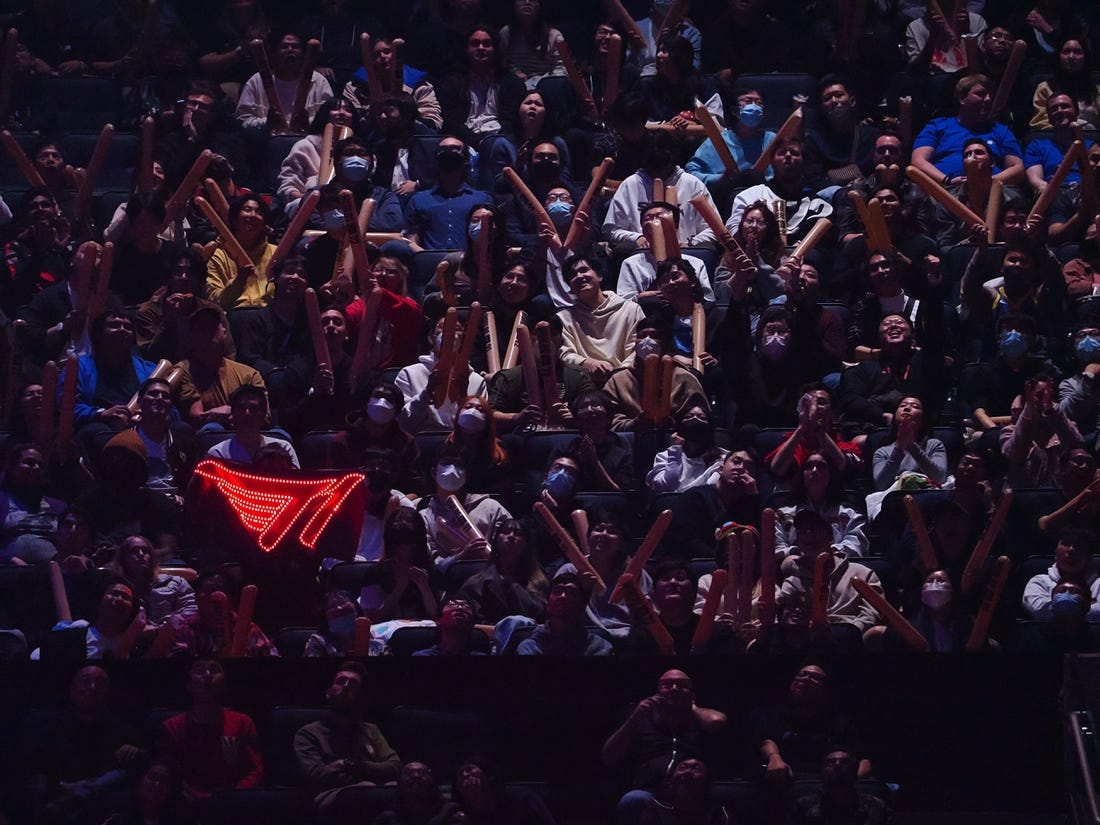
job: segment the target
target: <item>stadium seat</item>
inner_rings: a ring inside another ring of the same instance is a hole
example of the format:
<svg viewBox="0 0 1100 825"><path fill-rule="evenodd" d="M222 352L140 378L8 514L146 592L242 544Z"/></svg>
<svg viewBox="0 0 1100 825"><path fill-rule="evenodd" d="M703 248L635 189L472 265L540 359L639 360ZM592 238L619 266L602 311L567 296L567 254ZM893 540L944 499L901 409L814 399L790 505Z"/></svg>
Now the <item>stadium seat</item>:
<svg viewBox="0 0 1100 825"><path fill-rule="evenodd" d="M272 709L265 739L264 757L265 777L268 784L295 786L302 785L304 778L299 763L293 749L293 740L298 730L305 725L323 718L327 714L327 709L279 706Z"/></svg>

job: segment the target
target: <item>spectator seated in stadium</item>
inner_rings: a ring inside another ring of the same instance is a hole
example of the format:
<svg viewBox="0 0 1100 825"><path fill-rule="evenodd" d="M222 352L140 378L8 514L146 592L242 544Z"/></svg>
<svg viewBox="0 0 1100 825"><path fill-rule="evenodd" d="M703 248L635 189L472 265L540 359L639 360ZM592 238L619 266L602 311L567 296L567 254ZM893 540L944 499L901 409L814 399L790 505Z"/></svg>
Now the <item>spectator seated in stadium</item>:
<svg viewBox="0 0 1100 825"><path fill-rule="evenodd" d="M655 455L653 465L646 477L646 488L653 493L679 492L698 486L716 484L720 467L728 451L714 443L715 429L708 406L704 404L692 404L683 409L676 417L675 430L671 433L669 446Z"/></svg>
<svg viewBox="0 0 1100 825"><path fill-rule="evenodd" d="M190 584L181 576L161 572L152 544L142 536L130 536L120 544L110 567L111 572L117 579L129 585L134 596L141 605L148 632L166 624L172 627L177 640L176 649L187 650L189 640L199 616L195 593Z"/></svg>
<svg viewBox="0 0 1100 825"><path fill-rule="evenodd" d="M357 112L351 103L341 98L330 98L319 107L309 126L309 133L293 145L283 161L278 178L277 193L287 205L297 202L311 189L327 184L329 180L319 181L318 176L321 165L322 133L327 125L332 125L334 130L341 129L353 130L359 125ZM337 157L333 148L333 155Z"/></svg>
<svg viewBox="0 0 1100 825"><path fill-rule="evenodd" d="M239 603L240 589L230 576L218 569L201 575L195 584L195 597L198 611L197 620L192 628L193 636L191 647L194 655L200 657L215 657L223 654L232 642L231 634L236 626L238 615L235 608ZM279 651L263 631L255 622L251 622L245 637L244 656L250 658L279 657Z"/></svg>
<svg viewBox="0 0 1100 825"><path fill-rule="evenodd" d="M285 451L289 455L291 467L298 468L300 464L291 442L263 434L262 430L268 414L267 397L263 388L244 383L229 398L230 420L233 426L233 436L209 448L208 455L212 457L244 464L254 463L261 449L274 445Z"/></svg>
<svg viewBox="0 0 1100 825"><path fill-rule="evenodd" d="M759 182L759 178L752 170L753 165L776 137L775 132L762 127L765 112L763 96L755 89L739 86L732 91L731 98L736 102L737 114L732 126L722 131L722 137L734 160L735 168L726 170L713 144L707 140L703 142L685 166L685 171L691 174L708 186L717 203L728 203L735 186L751 185Z"/></svg>
<svg viewBox="0 0 1100 825"><path fill-rule="evenodd" d="M874 144L879 135L878 127L860 121L858 100L852 83L839 75L832 74L821 78L817 88L821 121L818 128L808 128L804 145L807 183L818 191L847 185L873 171Z"/></svg>
<svg viewBox="0 0 1100 825"><path fill-rule="evenodd" d="M308 65L305 59L305 44L301 36L293 31L284 31L271 38L267 44L274 52L271 68L277 101L269 100L264 83L259 73L252 75L241 90L236 109L236 118L245 129L274 134L302 128L314 118L323 103L334 95L327 79L318 71L312 70L303 112L305 123L295 123L298 113L295 108L301 73Z"/></svg>
<svg viewBox="0 0 1100 825"><path fill-rule="evenodd" d="M459 596L444 597L437 623L440 637L436 643L428 647L413 651L413 656L482 656L487 654L472 648L472 639L475 629L473 612L469 603Z"/></svg>
<svg viewBox="0 0 1100 825"><path fill-rule="evenodd" d="M270 208L262 198L244 194L231 202L226 224L249 258L249 266L241 266L224 247L216 248L207 263L207 297L227 310L244 307L262 307L270 304L274 296L273 282L267 270L276 246L269 242Z"/></svg>
<svg viewBox="0 0 1100 825"><path fill-rule="evenodd" d="M371 638L367 651L355 651L356 636L355 621L362 613L355 595L345 590L333 589L322 594L321 603L323 610L322 621L315 632L308 637L302 655L307 658L325 658L352 655L354 651L359 655L380 655L385 651L385 646L381 639Z"/></svg>
<svg viewBox="0 0 1100 825"><path fill-rule="evenodd" d="M825 519L832 531L831 545L844 551L848 557L857 557L869 554L869 542L864 532L865 518L861 513L844 504L844 491L839 475L830 464L825 454L819 451L812 451L803 463L801 470L794 478L787 505L776 510L775 531L775 551L778 560L799 553L794 522L799 512L808 509L815 511Z"/></svg>
<svg viewBox="0 0 1100 825"><path fill-rule="evenodd" d="M1049 621L1067 607L1052 596L1054 589L1060 582L1071 582L1076 584L1086 593L1090 595L1090 605L1086 615L1090 623L1100 622L1100 605L1097 601L1100 596L1100 579L1092 568L1091 552L1095 545L1095 536L1092 532L1076 528L1066 528L1060 534L1053 563L1048 570L1033 577L1026 584L1023 596L1023 605L1029 616L1040 621ZM1065 602L1071 598L1064 595L1060 601Z"/></svg>
<svg viewBox="0 0 1100 825"><path fill-rule="evenodd" d="M1000 435L1001 450L1008 463L1007 481L1013 487L1030 487L1051 486L1054 482L1057 452L1083 446L1083 440L1075 425L1057 403L1057 384L1050 375L1039 374L1026 381L1018 417L1013 416L1013 423L1003 426Z"/></svg>
<svg viewBox="0 0 1100 825"><path fill-rule="evenodd" d="M610 642L585 627L586 608L591 595L590 589L577 573L558 573L551 583L546 605L546 620L535 628L529 637L521 641L516 649L516 653L521 656L541 656L564 657L587 656L609 656L613 652Z"/></svg>
<svg viewBox="0 0 1100 825"><path fill-rule="evenodd" d="M424 489L421 455L412 435L405 432L398 426L398 416L404 405L402 394L393 384L379 382L374 384L362 406L349 412L347 418L349 451L354 457L370 449L386 449L396 457L392 485L399 491L412 495L419 495Z"/></svg>
<svg viewBox="0 0 1100 825"><path fill-rule="evenodd" d="M826 755L821 770L821 790L814 793L797 797L793 802L793 808L787 821L792 825L805 825L827 821L857 821L871 825L883 825L890 820L890 810L881 798L861 791L857 786L859 762L854 755L845 751L835 751Z"/></svg>
<svg viewBox="0 0 1100 825"><path fill-rule="evenodd" d="M341 664L324 696L329 709L324 718L304 726L294 735L294 752L319 810L324 811L329 807L340 789L357 785L370 786L389 783L398 778L401 766L400 758L375 725L361 720L367 689L367 672L361 663L349 661Z"/></svg>
<svg viewBox="0 0 1100 825"><path fill-rule="evenodd" d="M51 541L66 507L62 500L47 495L46 461L42 450L33 444L25 443L11 447L8 453L3 479L0 483L0 561L7 564L34 564L48 561L57 555L57 549Z"/></svg>
<svg viewBox="0 0 1100 825"><path fill-rule="evenodd" d="M535 622L544 619L549 583L538 561L535 545L525 524L517 519L507 519L496 524L490 543L489 565L466 580L458 594L465 600L476 622L480 624L494 624L510 616L524 616Z"/></svg>
<svg viewBox="0 0 1100 825"><path fill-rule="evenodd" d="M928 434L930 428L921 399L913 396L906 396L899 401L891 420L892 441L877 449L873 458L873 476L875 487L879 491L890 489L904 474L917 473L923 475L936 484L941 484L946 480L948 472L948 461L945 447L942 442Z"/></svg>
<svg viewBox="0 0 1100 825"><path fill-rule="evenodd" d="M442 592L442 577L430 559L425 522L411 507L398 507L386 520L383 532L384 548L378 564L372 566L359 596L359 604L365 616L374 624L395 620L434 620L438 614L438 594Z"/></svg>

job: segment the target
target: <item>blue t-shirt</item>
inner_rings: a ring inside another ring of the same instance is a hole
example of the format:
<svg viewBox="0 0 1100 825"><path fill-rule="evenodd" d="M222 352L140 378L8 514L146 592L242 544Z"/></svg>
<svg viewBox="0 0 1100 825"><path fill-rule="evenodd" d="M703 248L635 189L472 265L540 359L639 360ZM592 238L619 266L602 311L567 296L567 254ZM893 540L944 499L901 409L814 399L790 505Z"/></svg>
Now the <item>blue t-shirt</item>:
<svg viewBox="0 0 1100 825"><path fill-rule="evenodd" d="M962 152L964 143L972 137L981 138L987 145L994 161L993 174L1001 172L1005 168L1004 158L1009 155L1022 158L1023 154L1017 140L1007 126L994 122L985 130L973 131L963 127L955 116L933 119L922 129L914 142L914 148L933 147L932 164L945 175L955 177L964 175Z"/></svg>
<svg viewBox="0 0 1100 825"><path fill-rule="evenodd" d="M466 249L469 212L474 206L493 203L489 193L477 190L465 183L454 195L445 194L438 186L429 190L415 193L410 199L405 214L407 232L418 234L420 246L430 250L445 250Z"/></svg>
<svg viewBox="0 0 1100 825"><path fill-rule="evenodd" d="M1025 169L1035 165L1042 165L1044 179L1050 180L1065 155L1064 151L1060 148L1049 138L1037 138L1028 145L1024 158ZM1065 179L1065 183L1080 183L1079 163L1074 163L1073 169ZM1085 141L1086 148L1092 145L1092 141Z"/></svg>

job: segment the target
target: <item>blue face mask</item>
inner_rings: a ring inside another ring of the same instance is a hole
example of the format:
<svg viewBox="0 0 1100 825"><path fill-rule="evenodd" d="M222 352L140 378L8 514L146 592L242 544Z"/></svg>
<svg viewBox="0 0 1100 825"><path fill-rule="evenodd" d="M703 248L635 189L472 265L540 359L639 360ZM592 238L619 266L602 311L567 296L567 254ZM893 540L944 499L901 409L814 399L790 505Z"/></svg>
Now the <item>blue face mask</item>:
<svg viewBox="0 0 1100 825"><path fill-rule="evenodd" d="M364 180L370 175L370 166L365 158L358 156L353 156L342 159L341 166L345 178L352 182L359 182Z"/></svg>
<svg viewBox="0 0 1100 825"><path fill-rule="evenodd" d="M1076 353L1080 361L1085 363L1093 361L1100 353L1100 340L1090 335L1085 337L1076 344Z"/></svg>
<svg viewBox="0 0 1100 825"><path fill-rule="evenodd" d="M1086 606L1083 599L1077 595L1072 593L1058 593L1053 596L1052 601L1052 614L1054 618L1061 619L1068 619L1077 618L1083 616L1086 611Z"/></svg>
<svg viewBox="0 0 1100 825"><path fill-rule="evenodd" d="M1008 357L1019 357L1023 355L1027 352L1028 346L1026 336L1021 332L1014 330L1008 330L1003 333L1001 337L1000 346L1002 354Z"/></svg>
<svg viewBox="0 0 1100 825"><path fill-rule="evenodd" d="M575 486L575 480L571 474L563 470L554 470L548 474L545 483L545 487L552 497L559 502L571 494Z"/></svg>
<svg viewBox="0 0 1100 825"><path fill-rule="evenodd" d="M468 235L471 241L475 241L479 238L482 230L482 223L477 220L472 220L468 226Z"/></svg>
<svg viewBox="0 0 1100 825"><path fill-rule="evenodd" d="M750 128L758 126L762 123L764 116L764 110L762 105L754 103L750 103L740 107L738 118L743 125Z"/></svg>
<svg viewBox="0 0 1100 825"><path fill-rule="evenodd" d="M339 209L334 209L322 213L322 219L325 230L329 232L337 231L345 226L344 213Z"/></svg>
<svg viewBox="0 0 1100 825"><path fill-rule="evenodd" d="M348 614L339 616L330 619L328 623L330 632L337 634L349 634L354 633L356 616L353 612Z"/></svg>
<svg viewBox="0 0 1100 825"><path fill-rule="evenodd" d="M559 200L549 204L546 209L551 219L556 225L560 225L571 220L573 213L573 205Z"/></svg>

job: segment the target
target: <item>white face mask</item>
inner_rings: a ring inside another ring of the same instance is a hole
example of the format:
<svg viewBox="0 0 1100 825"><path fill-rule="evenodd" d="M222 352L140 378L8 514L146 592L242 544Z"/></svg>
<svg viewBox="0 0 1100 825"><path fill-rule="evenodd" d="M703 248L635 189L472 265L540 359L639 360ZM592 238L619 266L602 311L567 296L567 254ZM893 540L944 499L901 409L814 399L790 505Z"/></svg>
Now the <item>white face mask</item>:
<svg viewBox="0 0 1100 825"><path fill-rule="evenodd" d="M661 355L661 346L659 341L650 337L636 339L635 348L635 358L642 361L650 354Z"/></svg>
<svg viewBox="0 0 1100 825"><path fill-rule="evenodd" d="M789 345L789 335L780 333L769 335L765 335L762 342L762 348L764 355L776 361L784 355Z"/></svg>
<svg viewBox="0 0 1100 825"><path fill-rule="evenodd" d="M435 479L438 486L445 491L449 493L454 493L461 489L466 484L466 471L462 468L452 465L441 465L436 472Z"/></svg>
<svg viewBox="0 0 1100 825"><path fill-rule="evenodd" d="M368 402L366 411L369 419L376 424L388 424L395 418L395 411L393 406L390 402L383 398L373 398Z"/></svg>
<svg viewBox="0 0 1100 825"><path fill-rule="evenodd" d="M923 585L921 595L921 600L924 605L933 608L941 607L946 605L951 601L952 595L952 590L950 586L946 584L938 582L931 582Z"/></svg>
<svg viewBox="0 0 1100 825"><path fill-rule="evenodd" d="M487 424L485 415L481 410L475 409L464 409L457 415L457 424L460 429L467 433L476 434L485 430Z"/></svg>

